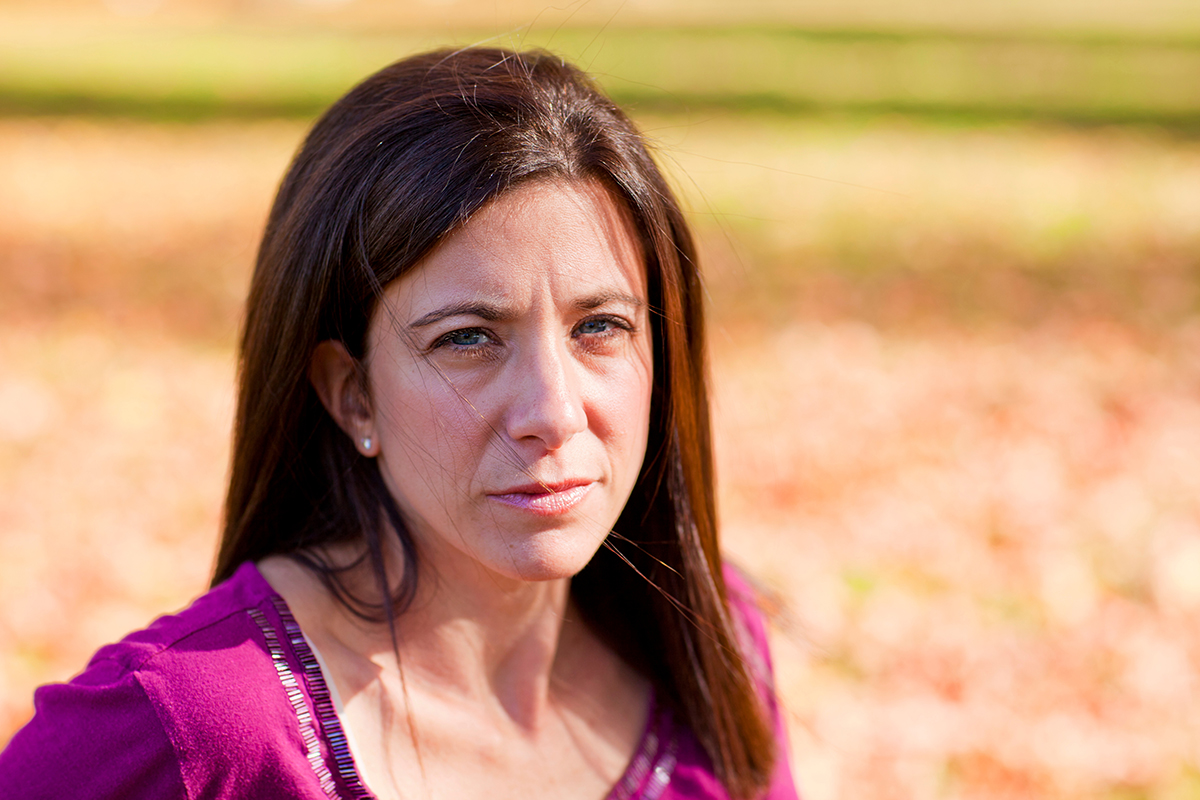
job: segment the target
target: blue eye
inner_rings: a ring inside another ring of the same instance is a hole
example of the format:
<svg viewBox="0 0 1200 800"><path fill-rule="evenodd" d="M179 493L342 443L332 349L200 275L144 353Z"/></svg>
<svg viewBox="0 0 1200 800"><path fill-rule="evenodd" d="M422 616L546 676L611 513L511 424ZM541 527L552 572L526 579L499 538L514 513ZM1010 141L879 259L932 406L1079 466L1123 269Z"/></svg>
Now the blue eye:
<svg viewBox="0 0 1200 800"><path fill-rule="evenodd" d="M472 347L484 344L490 341L490 337L483 331L478 329L464 329L447 334L442 340L448 344L459 347Z"/></svg>
<svg viewBox="0 0 1200 800"><path fill-rule="evenodd" d="M601 335L612 332L616 329L622 329L627 330L629 326L622 324L619 320L609 317L598 317L585 320L578 325L577 332L586 335Z"/></svg>

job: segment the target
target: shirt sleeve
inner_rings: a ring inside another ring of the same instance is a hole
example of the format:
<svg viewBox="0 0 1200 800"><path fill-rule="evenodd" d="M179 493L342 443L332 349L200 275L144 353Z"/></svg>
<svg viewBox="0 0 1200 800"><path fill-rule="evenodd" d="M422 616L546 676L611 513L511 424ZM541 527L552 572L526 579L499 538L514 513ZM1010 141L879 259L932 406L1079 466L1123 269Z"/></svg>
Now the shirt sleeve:
<svg viewBox="0 0 1200 800"><path fill-rule="evenodd" d="M124 798L151 800L186 797L177 756L154 707L135 672L124 671L111 662L94 663L71 683L42 686L34 694L35 715L0 754L0 797L56 800L67 797L91 800Z"/></svg>

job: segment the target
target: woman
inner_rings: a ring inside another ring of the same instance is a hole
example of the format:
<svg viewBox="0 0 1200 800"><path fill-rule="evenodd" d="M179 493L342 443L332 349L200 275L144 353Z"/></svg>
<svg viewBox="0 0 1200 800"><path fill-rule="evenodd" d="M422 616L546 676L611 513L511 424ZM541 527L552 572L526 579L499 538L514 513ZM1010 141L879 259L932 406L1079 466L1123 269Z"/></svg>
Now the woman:
<svg viewBox="0 0 1200 800"><path fill-rule="evenodd" d="M36 716L0 757L0 797L538 797L623 798L794 797L759 621L744 583L721 567L715 520L700 286L693 244L677 204L634 126L578 70L547 54L470 49L410 57L369 78L334 105L315 125L281 185L266 228L248 300L225 529L211 591L187 609L100 651L74 682L38 690Z"/></svg>

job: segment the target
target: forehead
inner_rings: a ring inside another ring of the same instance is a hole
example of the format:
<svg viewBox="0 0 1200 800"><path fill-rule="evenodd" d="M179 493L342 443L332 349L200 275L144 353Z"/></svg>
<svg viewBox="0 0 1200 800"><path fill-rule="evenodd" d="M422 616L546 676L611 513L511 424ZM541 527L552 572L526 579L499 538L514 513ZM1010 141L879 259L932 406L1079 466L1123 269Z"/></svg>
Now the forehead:
<svg viewBox="0 0 1200 800"><path fill-rule="evenodd" d="M646 272L642 249L631 214L603 185L594 181L543 181L520 186L494 199L448 236L425 259L386 288L384 297L402 313L407 308L416 314L428 310L426 306L471 299L483 295L496 301L521 304L547 287L565 303L581 295L603 293L628 295L646 301Z"/></svg>

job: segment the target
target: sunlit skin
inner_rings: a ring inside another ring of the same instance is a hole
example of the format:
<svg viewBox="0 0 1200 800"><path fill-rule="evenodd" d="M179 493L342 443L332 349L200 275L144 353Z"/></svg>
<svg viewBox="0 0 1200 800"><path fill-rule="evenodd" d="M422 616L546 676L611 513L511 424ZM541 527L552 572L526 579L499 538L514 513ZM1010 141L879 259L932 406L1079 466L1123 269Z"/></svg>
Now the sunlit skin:
<svg viewBox="0 0 1200 800"><path fill-rule="evenodd" d="M363 455L374 458L420 552L419 595L398 623L404 683L385 627L354 620L306 571L285 558L271 557L260 565L324 658L341 699L360 768L379 797L603 797L620 777L639 740L648 701L648 685L581 624L569 598L569 579L591 559L623 509L640 470L647 440L652 377L652 344L643 259L631 221L599 184L555 181L519 186L478 212L414 269L387 287L369 325L364 384L341 343L324 342L315 353L310 377L324 404ZM369 575L354 576L362 593L372 591ZM402 557L396 546L388 556L397 575ZM357 552L350 547L328 555L349 561ZM409 719L421 744L419 764Z"/></svg>
<svg viewBox="0 0 1200 800"><path fill-rule="evenodd" d="M601 190L539 185L522 189L481 212L414 271L389 285L370 329L368 367L373 414L368 427L383 475L425 557L456 588L463 580L522 581L569 577L586 565L620 513L636 480L646 445L652 365L645 286L640 256L622 218Z"/></svg>

